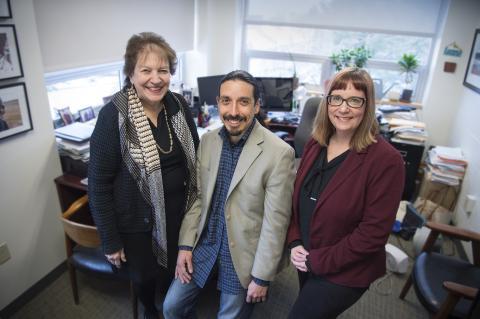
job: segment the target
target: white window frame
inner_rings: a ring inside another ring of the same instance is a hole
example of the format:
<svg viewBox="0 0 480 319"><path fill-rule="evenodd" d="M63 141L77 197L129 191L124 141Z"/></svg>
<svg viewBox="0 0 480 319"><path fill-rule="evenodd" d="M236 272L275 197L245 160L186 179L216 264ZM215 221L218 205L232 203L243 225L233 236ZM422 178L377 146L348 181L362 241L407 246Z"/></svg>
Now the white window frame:
<svg viewBox="0 0 480 319"><path fill-rule="evenodd" d="M322 55L300 54L295 53L254 50L247 49L246 29L248 25L277 26L296 27L318 29L351 31L352 32L381 33L385 34L424 37L431 38L432 42L428 58L426 64L422 65L417 69L418 79L414 89L415 95L415 101L419 102L423 100L429 72L439 33L447 12L448 1L442 0L442 11L445 15L439 18L435 33L415 32L403 32L387 31L379 29L368 29L349 27L338 27L330 26L305 24L285 23L265 22L247 18L248 0L244 0L242 16L242 47L241 64L244 69L248 71L249 59L256 58L283 60L299 62L305 62L322 63L321 83L330 78L334 73L331 60L328 56ZM366 69L380 69L402 72L397 62L379 60L370 58L366 65Z"/></svg>

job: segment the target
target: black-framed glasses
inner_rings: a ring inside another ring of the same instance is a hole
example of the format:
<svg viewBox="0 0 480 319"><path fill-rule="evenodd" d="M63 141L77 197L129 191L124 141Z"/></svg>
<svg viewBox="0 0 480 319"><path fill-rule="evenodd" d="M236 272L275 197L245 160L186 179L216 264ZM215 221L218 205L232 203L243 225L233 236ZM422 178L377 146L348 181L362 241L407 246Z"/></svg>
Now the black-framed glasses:
<svg viewBox="0 0 480 319"><path fill-rule="evenodd" d="M353 96L346 99L338 95L329 95L326 97L329 105L334 106L341 106L344 101L345 101L348 106L352 108L358 108L362 107L365 103L366 99L361 97L357 97Z"/></svg>

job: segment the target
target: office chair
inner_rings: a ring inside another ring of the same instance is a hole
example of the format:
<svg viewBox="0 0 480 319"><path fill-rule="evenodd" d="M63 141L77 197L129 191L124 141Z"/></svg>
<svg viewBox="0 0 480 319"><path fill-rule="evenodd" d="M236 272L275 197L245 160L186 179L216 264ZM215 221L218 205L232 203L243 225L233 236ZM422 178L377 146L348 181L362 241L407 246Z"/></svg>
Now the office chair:
<svg viewBox="0 0 480 319"><path fill-rule="evenodd" d="M424 245L420 254L415 261L412 271L401 292L400 299L404 299L410 287L414 285L416 295L420 302L430 313L434 314L433 318L474 318L469 316L479 311L478 292L480 285L480 233L471 231L448 225L431 222L427 222L426 226L432 229ZM432 251L435 242L440 234L463 241L472 242L473 264L454 256L446 256Z"/></svg>
<svg viewBox="0 0 480 319"><path fill-rule="evenodd" d="M294 146L297 158L301 158L303 151L304 146L311 136L312 131L313 123L315 117L321 101L321 97L311 97L306 101L299 124L295 132L294 139Z"/></svg>
<svg viewBox="0 0 480 319"><path fill-rule="evenodd" d="M76 269L84 272L97 275L101 277L129 280L128 272L124 267L114 270L111 265L106 259L101 249L99 235L91 217L88 205L88 196L84 195L73 203L60 217L64 229L66 244L67 262L72 290L75 304L79 304L78 288L76 277ZM137 297L133 289L132 283L130 280L130 293L132 302L133 314L133 318L137 319L138 307Z"/></svg>

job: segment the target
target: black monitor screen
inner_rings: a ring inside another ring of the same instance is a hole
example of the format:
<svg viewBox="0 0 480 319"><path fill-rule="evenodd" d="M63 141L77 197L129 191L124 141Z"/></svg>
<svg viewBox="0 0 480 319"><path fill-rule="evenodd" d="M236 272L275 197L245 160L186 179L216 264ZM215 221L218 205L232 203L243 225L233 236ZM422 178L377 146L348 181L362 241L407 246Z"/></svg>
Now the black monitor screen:
<svg viewBox="0 0 480 319"><path fill-rule="evenodd" d="M199 96L199 101L200 105L204 105L205 103L208 105L217 105L216 98L219 92L219 85L224 75L217 75L215 76L198 77L197 80Z"/></svg>
<svg viewBox="0 0 480 319"><path fill-rule="evenodd" d="M262 108L267 111L280 111L289 112L292 110L294 78L261 77L256 77L259 86L260 92L260 103Z"/></svg>

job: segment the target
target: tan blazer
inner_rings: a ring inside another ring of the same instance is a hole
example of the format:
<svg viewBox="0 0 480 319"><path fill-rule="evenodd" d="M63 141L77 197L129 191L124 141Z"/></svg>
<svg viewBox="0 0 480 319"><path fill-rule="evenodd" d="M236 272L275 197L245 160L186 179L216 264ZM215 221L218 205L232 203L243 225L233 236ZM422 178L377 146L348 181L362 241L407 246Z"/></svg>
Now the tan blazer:
<svg viewBox="0 0 480 319"><path fill-rule="evenodd" d="M287 256L284 252L286 233L290 221L293 184L295 178L294 163L294 151L290 146L257 122L245 144L237 164L226 199L225 217L230 250L235 270L243 287L247 288L253 277L271 282L280 268L281 260ZM203 135L197 154L197 171L198 197L196 202L185 215L180 232L179 245L195 247L206 224L216 181L222 147L222 142L218 129Z"/></svg>

